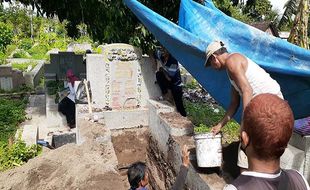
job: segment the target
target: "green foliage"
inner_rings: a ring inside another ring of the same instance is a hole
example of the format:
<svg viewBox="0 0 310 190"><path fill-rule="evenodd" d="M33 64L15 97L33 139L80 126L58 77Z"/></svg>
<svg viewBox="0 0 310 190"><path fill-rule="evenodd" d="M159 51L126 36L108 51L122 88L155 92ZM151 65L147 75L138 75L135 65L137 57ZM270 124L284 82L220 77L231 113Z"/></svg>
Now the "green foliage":
<svg viewBox="0 0 310 190"><path fill-rule="evenodd" d="M195 126L199 126L201 124L206 124L210 126L213 126L217 124L225 114L223 109L221 107L215 108L219 111L218 112L209 105L209 104L201 102L195 103L191 102L187 100L184 100L185 107L188 114L189 119L192 121Z"/></svg>
<svg viewBox="0 0 310 190"><path fill-rule="evenodd" d="M47 91L48 95L55 95L56 93L61 91L64 87L63 81L47 81L46 83Z"/></svg>
<svg viewBox="0 0 310 190"><path fill-rule="evenodd" d="M233 6L232 2L229 0L215 0L213 1L215 5L215 6L227 15L241 21L246 23L250 23L252 21L250 17L246 14L243 14L241 8L238 6Z"/></svg>
<svg viewBox="0 0 310 190"><path fill-rule="evenodd" d="M6 144L7 143L1 144L0 145L0 172L3 171L13 168L17 166L20 166L27 162L28 160L33 158L40 154L42 152L42 148L40 146L36 145L26 146L25 142L23 141L19 138L14 144L10 145Z"/></svg>
<svg viewBox="0 0 310 190"><path fill-rule="evenodd" d="M0 53L0 65L4 64L7 62L5 61L6 57L5 52L4 54L1 50Z"/></svg>
<svg viewBox="0 0 310 190"><path fill-rule="evenodd" d="M12 28L10 27L6 24L2 22L0 22L0 51L4 51L7 45L8 45L12 42L13 34Z"/></svg>
<svg viewBox="0 0 310 190"><path fill-rule="evenodd" d="M259 0L261 1L253 0L248 0L245 7L243 8L243 12L244 14L248 14L254 21L266 21L266 20L270 21L274 21L277 16L277 14L276 12L272 10L272 6L269 0Z"/></svg>
<svg viewBox="0 0 310 190"><path fill-rule="evenodd" d="M199 124L199 126L196 126L194 129L194 133L197 134L210 133L211 131L211 127L209 126L204 125L206 124Z"/></svg>
<svg viewBox="0 0 310 190"><path fill-rule="evenodd" d="M224 144L227 143L229 144L235 141L237 141L239 140L240 126L236 121L232 120L233 121L229 121L225 126L225 127L222 128L223 140L224 138L223 142Z"/></svg>
<svg viewBox="0 0 310 190"><path fill-rule="evenodd" d="M40 45L35 45L30 49L28 50L28 54L29 52L31 56L35 59L44 59L48 56L46 54L48 50L48 46L45 44L38 44Z"/></svg>
<svg viewBox="0 0 310 190"><path fill-rule="evenodd" d="M32 65L31 66L33 69L37 64L37 62L35 62L31 61L33 62L18 63L12 63L12 68L14 68L24 72L25 71L27 70L28 66Z"/></svg>
<svg viewBox="0 0 310 190"><path fill-rule="evenodd" d="M14 135L16 131L18 124L25 120L25 114L26 116L25 109L27 101L26 99L18 100L20 99L8 99L0 98L0 142L7 142L7 141L9 137Z"/></svg>
<svg viewBox="0 0 310 190"><path fill-rule="evenodd" d="M21 39L19 43L19 49L27 50L31 49L32 45L33 45L33 41L32 40L28 38L23 38L25 39Z"/></svg>
<svg viewBox="0 0 310 190"><path fill-rule="evenodd" d="M212 108L209 104L201 102L194 103L184 99L184 103L188 117L192 122L194 125L194 131L196 134L199 133L210 132L212 126L213 127L214 126L221 120L225 113L223 108L220 107ZM239 125L236 121L232 120L227 123L222 129L223 138L222 141L223 144L228 143L230 143L239 139L239 130L240 126Z"/></svg>
<svg viewBox="0 0 310 190"><path fill-rule="evenodd" d="M17 48L18 47L14 44L11 44L7 46L6 49L6 53L5 51L6 57L9 57Z"/></svg>
<svg viewBox="0 0 310 190"><path fill-rule="evenodd" d="M185 88L190 89L198 89L200 87L198 81L194 79L191 81L191 83L185 85Z"/></svg>
<svg viewBox="0 0 310 190"><path fill-rule="evenodd" d="M20 49L16 51L12 56L14 58L30 58L29 54L24 50L22 49Z"/></svg>

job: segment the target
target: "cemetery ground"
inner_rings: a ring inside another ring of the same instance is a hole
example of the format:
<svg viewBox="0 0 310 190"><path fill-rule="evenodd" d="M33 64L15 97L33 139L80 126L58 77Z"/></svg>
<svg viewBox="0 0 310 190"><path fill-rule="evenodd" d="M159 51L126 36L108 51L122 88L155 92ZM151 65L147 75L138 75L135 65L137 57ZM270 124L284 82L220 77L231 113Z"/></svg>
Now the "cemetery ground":
<svg viewBox="0 0 310 190"><path fill-rule="evenodd" d="M87 140L82 145L68 144L54 150L44 148L42 152L37 151L40 155L28 161L24 160L25 165L21 166L13 164L14 169L4 168L7 170L0 173L0 189L77 189L109 189L114 186L117 189L128 189L129 185L127 181L126 169L121 169L127 167L132 163L136 161L144 161L148 164L151 175L150 189L167 189L174 181L177 171L171 166L172 158L166 162L149 130L148 126L143 126L131 129L123 129L111 130L107 129L99 123L91 121L86 116L78 119L81 127L80 132ZM193 123L206 122L205 118L210 118L208 125L217 120L223 113L217 110L222 108L205 101L198 95L191 94L185 101L186 108ZM192 164L202 175L204 179L212 189L219 189L226 183L217 169L206 170L197 168L196 159L192 159ZM227 142L232 143L231 139L237 138L235 132L234 136L225 137L225 131L223 136L227 139L222 142L226 144L223 152L225 161L225 170L233 172L235 168L230 168L234 160L225 158L227 154L228 156L237 148L233 142L230 146ZM178 113L173 112L161 115L175 125L180 125L188 124L188 120L184 120ZM182 137L176 140L184 143L188 142L188 137ZM194 145L190 144L191 155L195 155ZM232 180L230 176L224 176L226 181ZM22 104L21 113L26 105ZM199 92L202 90L195 89ZM15 123L16 127L19 123ZM20 165L24 164L20 161Z"/></svg>
<svg viewBox="0 0 310 190"><path fill-rule="evenodd" d="M150 133L148 126L129 129L124 129L110 130L104 127L99 123L91 121L87 118L79 118L80 127L80 133L87 139L80 145L72 144L68 144L54 150L44 149L42 154L28 161L25 165L0 173L0 189L109 189L112 187L116 189L128 189L129 185L127 181L126 168L132 163L136 161L145 161L149 167L150 179L149 189L167 189L174 182L176 173L171 165L174 160L173 156L166 161L166 160L158 149L158 145ZM221 189L225 183L221 176L216 169L199 169L196 164L196 160L192 160L191 162L198 172L202 174L203 179L207 182L211 189ZM229 146L225 147L223 151L225 163L226 171L233 170L236 168L231 168L235 161L230 159L233 151L236 151L237 144L233 143ZM188 121L183 119L178 113L171 113L164 116L174 124L181 125L188 123ZM176 141L186 144L189 143L191 155L195 155L194 146L188 139L192 137L180 137ZM224 176L225 180L231 180L230 176Z"/></svg>

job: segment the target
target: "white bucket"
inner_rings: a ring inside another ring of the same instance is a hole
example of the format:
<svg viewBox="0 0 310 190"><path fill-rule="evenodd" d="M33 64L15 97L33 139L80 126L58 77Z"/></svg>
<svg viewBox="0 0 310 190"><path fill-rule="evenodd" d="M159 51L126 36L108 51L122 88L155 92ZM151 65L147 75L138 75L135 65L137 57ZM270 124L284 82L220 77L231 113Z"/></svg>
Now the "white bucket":
<svg viewBox="0 0 310 190"><path fill-rule="evenodd" d="M196 154L197 162L199 167L220 167L222 163L222 157L221 134L219 134L215 136L214 137L212 133L206 133L202 134L199 134L194 136L196 148Z"/></svg>

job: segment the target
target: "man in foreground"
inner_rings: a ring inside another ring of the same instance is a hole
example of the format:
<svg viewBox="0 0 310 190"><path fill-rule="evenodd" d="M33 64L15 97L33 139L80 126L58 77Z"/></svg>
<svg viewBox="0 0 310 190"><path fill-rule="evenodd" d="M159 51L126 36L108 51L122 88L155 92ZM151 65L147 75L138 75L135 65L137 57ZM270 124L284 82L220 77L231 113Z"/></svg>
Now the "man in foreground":
<svg viewBox="0 0 310 190"><path fill-rule="evenodd" d="M240 176L231 184L226 186L223 190L249 190L254 189L261 190L308 190L309 186L307 182L300 173L294 170L284 170L280 168L280 157L284 152L292 133L294 122L293 114L287 102L275 95L271 94L260 94L255 97L249 102L244 111L243 119L241 127L241 147L247 156L249 166L247 171L242 172Z"/></svg>

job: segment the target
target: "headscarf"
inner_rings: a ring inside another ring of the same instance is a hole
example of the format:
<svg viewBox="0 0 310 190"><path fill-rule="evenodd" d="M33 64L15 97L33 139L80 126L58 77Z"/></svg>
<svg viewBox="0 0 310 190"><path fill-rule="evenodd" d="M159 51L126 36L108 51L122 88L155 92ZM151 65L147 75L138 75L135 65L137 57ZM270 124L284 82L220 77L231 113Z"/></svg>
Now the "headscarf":
<svg viewBox="0 0 310 190"><path fill-rule="evenodd" d="M74 82L78 80L78 79L74 74L72 70L73 69L68 69L66 73L66 76L71 84L73 85L71 86L74 86Z"/></svg>

